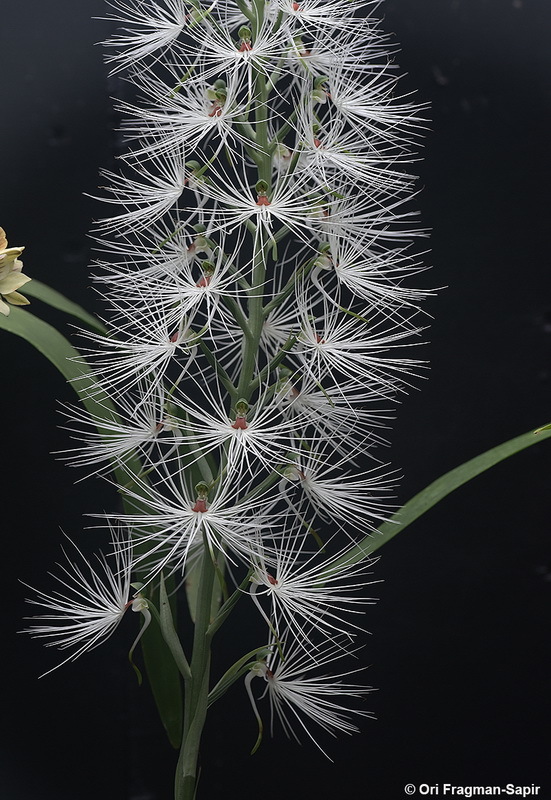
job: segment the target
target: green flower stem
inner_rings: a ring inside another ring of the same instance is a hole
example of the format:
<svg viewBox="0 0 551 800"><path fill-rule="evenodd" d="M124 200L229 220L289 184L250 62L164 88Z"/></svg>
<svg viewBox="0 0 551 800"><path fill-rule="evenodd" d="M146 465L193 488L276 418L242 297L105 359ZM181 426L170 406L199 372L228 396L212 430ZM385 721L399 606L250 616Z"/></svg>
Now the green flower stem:
<svg viewBox="0 0 551 800"><path fill-rule="evenodd" d="M237 392L237 396L248 401L253 391L253 377L257 362L259 346L264 322L263 303L264 305L263 288L266 277L266 265L271 242L263 242L257 229L254 238L254 247L251 289L248 293L248 325L249 335L243 338L242 365ZM255 69L255 92L259 102L255 112L255 124L257 149L256 160L258 171L258 180L265 181L270 192L272 180L272 156L269 151L267 111L268 86L264 77L259 71ZM258 28L262 25L263 3L255 0Z"/></svg>
<svg viewBox="0 0 551 800"><path fill-rule="evenodd" d="M264 76L258 69L254 69L255 87L255 93L257 100L255 111L255 127L257 151L259 157L258 180L264 180L271 188L272 156L269 149L267 120L268 114L267 104L270 87ZM254 33L255 37L262 26L265 4L264 0L254 0L254 6L257 19Z"/></svg>
<svg viewBox="0 0 551 800"><path fill-rule="evenodd" d="M236 4L245 17L252 23L254 20L254 16L252 10L244 0L236 0Z"/></svg>
<svg viewBox="0 0 551 800"><path fill-rule="evenodd" d="M176 772L175 789L175 800L194 800L196 790L199 747L207 711L210 673L211 635L207 633L211 622L211 602L215 577L215 568L206 537L204 536L204 554L199 582L192 657L190 666L191 676L187 681L184 708L184 724L182 744Z"/></svg>
<svg viewBox="0 0 551 800"><path fill-rule="evenodd" d="M316 259L310 259L310 260L297 269L277 296L276 296L264 306L264 314L267 318L271 311L279 307L282 303L296 288L296 279L307 274L313 267Z"/></svg>
<svg viewBox="0 0 551 800"><path fill-rule="evenodd" d="M253 146L256 142L256 134L251 124L243 118L237 117L234 122L234 126L237 131L245 138L249 141L248 149L254 150L254 146ZM246 148L248 143L244 142Z"/></svg>
<svg viewBox="0 0 551 800"><path fill-rule="evenodd" d="M255 379L251 382L250 387L252 391L259 387L264 379L279 366L284 359L287 353L292 350L297 341L297 334L292 333L283 345L274 359L261 370Z"/></svg>
<svg viewBox="0 0 551 800"><path fill-rule="evenodd" d="M293 124L297 118L297 111L296 109L291 112L286 121L278 130L274 135L269 145L271 153L275 153L278 145L282 143L287 134L293 129Z"/></svg>
<svg viewBox="0 0 551 800"><path fill-rule="evenodd" d="M203 340L199 340L199 346L209 363L213 368L230 395L233 405L240 396L227 373Z"/></svg>
<svg viewBox="0 0 551 800"><path fill-rule="evenodd" d="M228 273L235 277L240 286L246 291L250 290L251 287L250 284L246 278L240 275L238 269L232 265L227 265ZM226 264L228 258L224 258L224 263Z"/></svg>
<svg viewBox="0 0 551 800"><path fill-rule="evenodd" d="M224 305L232 315L235 321L242 330L245 335L249 337L250 333L248 321L241 308L235 299L226 295L222 300Z"/></svg>
<svg viewBox="0 0 551 800"><path fill-rule="evenodd" d="M282 464L279 471L272 471L262 482L255 486L248 492L244 496L242 501L243 503L254 500L262 495L262 493L266 491L282 479L283 471L286 465Z"/></svg>
<svg viewBox="0 0 551 800"><path fill-rule="evenodd" d="M251 651L245 655L229 668L209 694L209 707L224 695L227 691L238 679L244 675L260 660L267 658L273 649L272 647L261 647Z"/></svg>
<svg viewBox="0 0 551 800"><path fill-rule="evenodd" d="M186 693L184 705L184 724L182 746L177 768L175 786L175 800L194 800L197 786L197 767L201 735L207 714L210 665L210 647L212 635L231 610L238 597L226 604L225 611L213 625L211 621L211 603L216 571L213 561L209 554L207 542L204 536L205 553L203 558L197 598L193 651L190 668L191 676L186 682ZM259 233L255 225L254 231L249 228L255 242L251 286L248 292L248 318L238 321L244 332L242 365L237 392L228 375L221 376L234 404L237 397L249 399L253 389L253 379L264 321L263 304L263 287L266 275L267 249L271 244L260 241ZM256 110L255 129L257 150L255 160L258 170L258 178L271 187L272 157L269 151L266 101L268 96L268 87L261 73L257 71L255 78L255 90L260 101ZM256 1L255 5L256 19L256 29L260 29L263 12L263 3ZM214 361L213 367L219 371L214 355L200 342L201 348L209 361Z"/></svg>
<svg viewBox="0 0 551 800"><path fill-rule="evenodd" d="M237 392L237 397L249 400L253 390L252 383L258 355L259 345L264 323L262 288L265 280L266 270L266 255L263 247L255 245L253 268L253 285L249 295L249 324L250 336L245 336L243 341L242 364Z"/></svg>

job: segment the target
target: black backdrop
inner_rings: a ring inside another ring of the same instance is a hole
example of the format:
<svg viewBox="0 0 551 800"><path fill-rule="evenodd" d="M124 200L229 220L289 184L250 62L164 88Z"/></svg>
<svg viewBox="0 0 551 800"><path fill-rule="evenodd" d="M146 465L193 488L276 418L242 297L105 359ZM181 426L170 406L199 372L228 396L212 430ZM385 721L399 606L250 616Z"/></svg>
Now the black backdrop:
<svg viewBox="0 0 551 800"><path fill-rule="evenodd" d="M368 681L379 690L365 701L378 720L363 722L361 735L335 742L333 765L310 747L266 741L254 758L247 755L255 729L242 689L222 704L205 737L203 796L328 799L342 796L399 800L405 784L541 784L540 797L549 798L549 615L551 588L549 529L550 446L544 443L510 460L457 493L385 547L377 569L379 604L368 611ZM551 5L545 0L387 0L383 27L401 42L405 89L419 88L419 100L432 102L431 125L419 170L424 191L420 199L424 223L432 228L432 284L447 287L429 306L435 318L426 355L432 363L429 377L401 406L392 436L392 461L405 471L400 496L405 500L447 469L506 439L549 420L551 331L549 263L549 146ZM60 527L74 537L82 527L82 514L111 507L109 487L88 482L73 484L74 475L50 454L68 443L57 428L56 401L73 399L56 372L23 342L0 333L2 449L2 643L0 797L10 800L170 800L172 760L144 689L139 690L124 658L133 632L128 628L99 650L39 681L36 676L55 663L56 653L17 633L26 610L20 578L47 589L46 571L59 555ZM82 193L95 191L99 166L111 167L118 144L109 95L117 93L94 43L108 35L108 23L90 20L105 11L101 0L7 1L3 4L0 56L2 116L0 218L12 245L26 244L25 270L92 309L96 302L87 277L89 221L103 211ZM36 302L35 311L57 325L65 321Z"/></svg>

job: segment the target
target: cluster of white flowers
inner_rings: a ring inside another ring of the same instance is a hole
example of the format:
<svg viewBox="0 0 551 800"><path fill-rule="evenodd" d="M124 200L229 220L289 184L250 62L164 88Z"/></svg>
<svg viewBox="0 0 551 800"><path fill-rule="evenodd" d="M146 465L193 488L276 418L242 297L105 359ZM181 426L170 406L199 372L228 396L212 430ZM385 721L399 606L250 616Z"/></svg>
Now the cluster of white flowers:
<svg viewBox="0 0 551 800"><path fill-rule="evenodd" d="M124 70L136 91L120 105L129 147L120 172L105 172L107 200L114 213L96 225L95 236L102 254L97 277L110 308L107 336L90 333L83 354L92 369L101 414L70 410L68 425L82 442L69 459L89 473L107 474L115 463L127 478L119 487L127 507L108 516L108 524L120 531L113 539L116 561L104 590L98 576L85 579L77 566L66 569L63 595L40 595L37 602L49 612L34 631L59 646L78 645L77 655L109 634L132 601L130 573L148 587L163 574L184 577L204 556L225 564L227 579L238 585L249 575L247 594L266 626L264 655L250 669L247 686L254 704L253 676L265 680L272 713L289 733L315 722L329 732L353 732L347 701L366 691L325 672L330 664L355 651L371 560L348 557L354 547L388 515L394 476L376 454L397 393L404 391L419 362L404 356L401 348L419 341L418 308L427 292L405 284L423 268L410 253L411 238L419 233L408 206L414 179L403 170L421 125L418 107L396 94L397 78L388 41L371 15L376 1L348 0L110 0L111 14L118 31L107 44L113 71Z"/></svg>

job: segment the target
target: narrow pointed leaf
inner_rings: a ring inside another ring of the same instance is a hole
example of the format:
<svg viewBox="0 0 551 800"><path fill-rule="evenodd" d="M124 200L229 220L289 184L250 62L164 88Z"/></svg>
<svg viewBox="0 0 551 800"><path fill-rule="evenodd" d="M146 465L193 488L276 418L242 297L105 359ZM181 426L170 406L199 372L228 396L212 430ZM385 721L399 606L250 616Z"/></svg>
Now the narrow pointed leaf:
<svg viewBox="0 0 551 800"><path fill-rule="evenodd" d="M159 591L160 599L160 610L159 608L161 630L164 639L171 652L174 661L183 677L186 678L190 676L190 668L174 625L173 615L169 599L167 594L165 580L161 572L160 587Z"/></svg>
<svg viewBox="0 0 551 800"><path fill-rule="evenodd" d="M271 653L273 648L264 646L250 651L243 656L228 669L209 693L208 698L208 705L210 706L224 695L227 690L241 677L245 674L259 661L266 659Z"/></svg>
<svg viewBox="0 0 551 800"><path fill-rule="evenodd" d="M0 315L0 328L24 339L32 345L52 363L70 384L89 412L100 418L112 420L116 417L116 412L108 397L102 392L97 391L88 366L78 352L64 336L52 326L35 316L26 309L13 308L8 318ZM180 674L158 625L150 625L142 637L142 652L151 687L162 721L170 741L176 749L180 746L182 731L182 698ZM141 463L137 457L128 455L124 462L132 474L141 474ZM128 474L122 467L115 465L114 471L119 486L128 483ZM134 499L131 511L135 514L141 505ZM127 507L127 498L123 497L123 504ZM93 386L95 392L90 396L90 390ZM143 511L147 514L147 508L144 504ZM101 425L97 428L101 435Z"/></svg>
<svg viewBox="0 0 551 800"><path fill-rule="evenodd" d="M179 748L181 743L183 726L183 697L181 676L170 649L165 640L159 624L151 624L145 632L142 638L142 651L147 674L158 712L170 742L175 749ZM155 591L154 604L161 607L162 603L158 601L159 593Z"/></svg>
<svg viewBox="0 0 551 800"><path fill-rule="evenodd" d="M98 388L84 359L63 334L51 325L38 318L27 309L13 307L9 316L5 317L0 315L0 328L21 337L27 341L53 364L73 389L88 411L96 417L111 422L117 418L116 410L107 395ZM136 474L141 473L141 465L136 456L127 456L126 465ZM128 482L128 476L122 471L115 469L119 483L123 485ZM98 432L103 433L101 428L98 424Z"/></svg>
<svg viewBox="0 0 551 800"><path fill-rule="evenodd" d="M9 316L0 320L0 328L12 333L25 339L49 360L61 373L69 381L73 381L90 371L87 366L74 360L78 358L79 354L66 338L52 326L37 317L28 310L14 307ZM77 393L78 381L71 384Z"/></svg>
<svg viewBox="0 0 551 800"><path fill-rule="evenodd" d="M440 477L411 499L387 522L380 526L376 533L365 537L354 549L347 554L345 563L349 564L360 560L378 549L448 495L466 483L505 459L533 445L551 438L551 430L545 427L523 434L493 448L466 462Z"/></svg>

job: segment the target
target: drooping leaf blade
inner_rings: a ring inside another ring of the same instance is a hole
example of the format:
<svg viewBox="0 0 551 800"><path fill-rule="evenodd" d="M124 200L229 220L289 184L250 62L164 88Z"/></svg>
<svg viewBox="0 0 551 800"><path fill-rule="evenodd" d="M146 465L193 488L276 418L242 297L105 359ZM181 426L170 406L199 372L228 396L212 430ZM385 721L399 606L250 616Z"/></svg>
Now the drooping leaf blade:
<svg viewBox="0 0 551 800"><path fill-rule="evenodd" d="M0 328L21 337L26 340L52 363L68 381L74 381L89 371L86 365L77 361L78 353L68 340L51 325L38 318L26 308L12 307L9 316L0 317ZM76 392L77 382L72 384Z"/></svg>
<svg viewBox="0 0 551 800"><path fill-rule="evenodd" d="M0 328L23 338L33 346L53 364L73 389L87 410L97 421L97 427L100 434L104 433L101 427L101 419L111 422L117 419L117 413L108 396L98 387L87 363L64 335L51 325L35 316L26 308L13 308L9 316L0 316ZM126 465L139 474L142 466L136 456L129 455L126 459ZM119 483L123 484L128 481L127 473L114 466Z"/></svg>
<svg viewBox="0 0 551 800"><path fill-rule="evenodd" d="M40 281L33 279L25 286L25 294L35 298L77 319L87 327L101 334L107 334L107 330L103 323L79 305L66 297L60 292Z"/></svg>
<svg viewBox="0 0 551 800"><path fill-rule="evenodd" d="M0 328L26 340L51 362L70 384L86 408L98 421L98 431L102 434L101 419L111 420L116 419L116 412L108 397L96 387L88 365L66 338L52 326L35 316L27 310L13 307L9 316L0 315ZM172 744L177 748L181 737L182 723L181 716L182 712L180 676L158 626L149 626L141 640L147 673L160 716ZM129 472L117 464L113 468L119 486L128 483L129 474L141 474L141 464L136 455L129 454L124 461ZM140 501L134 497L131 508L127 506L128 499L123 495L123 503L128 511L135 513L141 509ZM174 698L179 698L175 705ZM147 513L145 505L142 510Z"/></svg>
<svg viewBox="0 0 551 800"><path fill-rule="evenodd" d="M104 391L98 387L87 363L64 335L51 325L35 316L26 308L12 308L9 317L0 316L0 328L24 339L51 362L68 382L86 408L97 421L98 432L102 433L101 419L111 422L117 419L117 413L111 401ZM126 459L127 465L138 474L141 470L141 465L137 457L129 455ZM124 472L118 472L117 477L120 483L127 482L129 476Z"/></svg>

